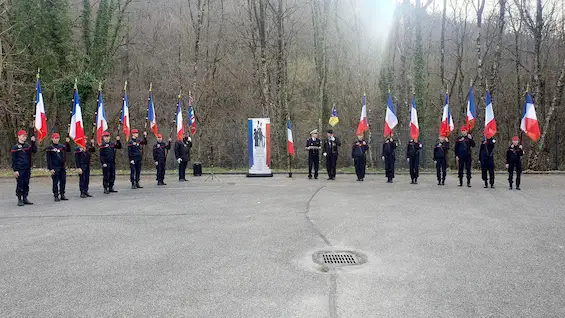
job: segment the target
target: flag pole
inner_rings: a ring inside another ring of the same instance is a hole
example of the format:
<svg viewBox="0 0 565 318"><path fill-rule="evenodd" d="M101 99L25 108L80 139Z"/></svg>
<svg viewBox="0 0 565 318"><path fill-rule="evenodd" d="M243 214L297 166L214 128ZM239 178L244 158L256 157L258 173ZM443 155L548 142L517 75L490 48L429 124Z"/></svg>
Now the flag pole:
<svg viewBox="0 0 565 318"><path fill-rule="evenodd" d="M292 156L288 150L287 148L288 161L289 177L290 178L292 178ZM290 122L290 117L291 116L287 115L287 126ZM290 129L291 133L292 135L292 129ZM287 128L288 131L289 127L287 127ZM288 135L287 137L288 140ZM293 126L289 126L291 127ZM286 133L288 134L288 132ZM294 148L294 145L293 146ZM288 149L288 146L287 147Z"/></svg>
<svg viewBox="0 0 565 318"><path fill-rule="evenodd" d="M117 136L119 136L120 131L123 126L122 118L123 114L123 108L125 101L125 95L127 92L127 79L124 84L123 94L122 99L122 105L119 118L119 125L117 131Z"/></svg>
<svg viewBox="0 0 565 318"><path fill-rule="evenodd" d="M95 109L94 114L92 126L93 126L92 131L92 135L91 139L94 139L97 126L97 122L98 106L100 102L100 98L102 89L102 81L99 81L97 105Z"/></svg>
<svg viewBox="0 0 565 318"><path fill-rule="evenodd" d="M34 107L32 110L32 119L30 125L31 130L31 134L29 135L33 136L36 134L37 130L35 126L36 114L35 115L37 104L36 106L37 101L34 101ZM36 96L37 94L37 82L39 81L40 75L40 69L38 66L36 77ZM38 143L40 142L38 141L37 141Z"/></svg>
<svg viewBox="0 0 565 318"><path fill-rule="evenodd" d="M73 105L71 111L70 110L71 118L71 122L72 120L72 114L74 107L75 101L74 99L75 93L77 89L77 83L78 81L76 77L75 79L73 92L72 105ZM69 120L67 135L70 135L71 124Z"/></svg>

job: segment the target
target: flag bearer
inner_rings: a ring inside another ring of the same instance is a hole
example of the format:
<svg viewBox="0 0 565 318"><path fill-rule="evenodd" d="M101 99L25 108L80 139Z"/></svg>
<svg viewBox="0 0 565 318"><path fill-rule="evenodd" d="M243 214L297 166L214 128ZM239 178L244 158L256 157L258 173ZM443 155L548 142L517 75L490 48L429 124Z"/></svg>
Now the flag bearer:
<svg viewBox="0 0 565 318"><path fill-rule="evenodd" d="M324 143L324 152L323 154L326 158L326 165L328 176L328 180L335 180L336 175L336 171L337 161L339 153L339 148L341 145L339 138L334 135L333 130L329 129L327 132L327 138Z"/></svg>
<svg viewBox="0 0 565 318"><path fill-rule="evenodd" d="M69 200L65 197L66 175L66 168L65 166L67 154L70 150L70 139L68 136L64 145L59 144L60 136L57 132L51 135L52 144L45 149L46 153L47 166L52 178L52 188L55 202L63 200L64 201Z"/></svg>
<svg viewBox="0 0 565 318"><path fill-rule="evenodd" d="M153 147L153 158L155 162L157 172L156 179L158 181L158 185L166 185L164 182L166 158L168 150L170 150L171 146L171 139L170 137L167 144L164 143L161 134L156 134L157 142Z"/></svg>
<svg viewBox="0 0 565 318"><path fill-rule="evenodd" d="M24 130L20 130L17 137L19 142L11 148L12 160L12 168L17 182L16 193L18 200L18 206L29 205L34 204L28 200L30 175L31 171L31 154L37 152L37 147L35 141L35 136L32 135L30 144L26 143L27 137L27 132Z"/></svg>
<svg viewBox="0 0 565 318"><path fill-rule="evenodd" d="M128 155L130 162L130 174L131 188L133 189L142 188L139 183L140 179L140 175L142 158L142 153L141 148L143 145L147 145L147 141L146 137L148 132L143 133L144 138L141 140L138 139L139 135L139 131L136 129L132 129L132 137L128 144Z"/></svg>
<svg viewBox="0 0 565 318"><path fill-rule="evenodd" d="M434 150L433 159L436 166L436 171L437 175L438 185L445 185L446 174L447 164L447 154L450 147L448 139L446 136L440 135L439 138L439 142L434 146Z"/></svg>
<svg viewBox="0 0 565 318"><path fill-rule="evenodd" d="M471 179L472 152L472 148L476 145L470 134L468 134L468 128L465 126L461 126L461 136L456 140L455 151L456 160L458 164L458 168L459 186L463 186L463 180L464 170L466 171L467 183L467 187L471 187L470 181Z"/></svg>
<svg viewBox="0 0 565 318"><path fill-rule="evenodd" d="M89 188L90 172L90 164L91 154L95 152L94 139L92 139L89 146L86 149L79 145L75 152L75 158L76 168L78 169L79 177L79 183L80 197L82 198L93 197L88 193Z"/></svg>
<svg viewBox="0 0 565 318"><path fill-rule="evenodd" d="M392 132L389 136L385 136L385 140L383 144L382 151L382 159L385 164L385 174L387 179L387 183L392 183L395 176L395 151L399 144L394 140Z"/></svg>
<svg viewBox="0 0 565 318"><path fill-rule="evenodd" d="M318 179L319 163L320 159L319 156L319 152L321 148L321 141L318 137L318 130L316 129L310 132L310 137L306 143L306 149L308 152L308 178L312 180L312 168L314 168L314 179Z"/></svg>
<svg viewBox="0 0 565 318"><path fill-rule="evenodd" d="M496 139L483 137L483 139L480 147L479 156L482 173L482 178L484 182L484 188L488 188L489 184L491 188L494 188L495 175L494 168L494 150Z"/></svg>
<svg viewBox="0 0 565 318"><path fill-rule="evenodd" d="M517 135L512 138L512 143L509 147L507 151L506 162L506 168L508 169L509 177L509 189L512 190L513 184L513 175L515 169L516 171L516 190L520 190L520 185L522 168L521 159L524 154L522 145L519 144L519 139Z"/></svg>
<svg viewBox="0 0 565 318"><path fill-rule="evenodd" d="M352 151L352 158L354 159L355 169L358 178L357 181L364 181L365 172L366 164L366 153L368 150L368 146L367 142L363 139L363 135L357 135L357 141L353 144Z"/></svg>
<svg viewBox="0 0 565 318"><path fill-rule="evenodd" d="M419 176L419 169L420 153L422 149L422 144L412 138L407 145L407 160L409 164L410 173L411 179L411 184L417 184L417 180Z"/></svg>
<svg viewBox="0 0 565 318"><path fill-rule="evenodd" d="M115 150L123 148L119 136L116 136L116 143L110 142L110 133L106 131L103 134L103 141L100 147L100 162L102 167L103 173L103 181L104 193L107 194L117 192L114 188L115 176Z"/></svg>
<svg viewBox="0 0 565 318"><path fill-rule="evenodd" d="M177 140L175 143L175 156L177 160L179 167L178 166L179 174L179 181L182 182L186 181L186 170L188 163L190 160L190 150L192 147L191 137L186 136L181 140Z"/></svg>

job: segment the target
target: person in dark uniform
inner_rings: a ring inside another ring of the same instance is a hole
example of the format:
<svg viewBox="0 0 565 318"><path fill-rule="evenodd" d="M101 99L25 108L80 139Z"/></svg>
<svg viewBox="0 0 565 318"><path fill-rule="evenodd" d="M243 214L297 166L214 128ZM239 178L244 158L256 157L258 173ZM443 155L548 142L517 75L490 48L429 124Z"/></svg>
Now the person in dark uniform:
<svg viewBox="0 0 565 318"><path fill-rule="evenodd" d="M57 132L51 135L52 144L45 149L46 154L47 166L52 178L52 188L54 197L54 201L58 202L62 200L64 201L69 200L65 197L66 175L66 168L65 166L67 154L71 149L69 136L66 139L66 143L63 145L59 144L60 136Z"/></svg>
<svg viewBox="0 0 565 318"><path fill-rule="evenodd" d="M392 133L390 136L385 136L385 140L383 144L382 151L382 159L385 164L385 174L387 179L387 183L392 183L395 176L395 151L399 144L394 140Z"/></svg>
<svg viewBox="0 0 565 318"><path fill-rule="evenodd" d="M411 179L411 184L418 184L417 180L419 176L419 171L420 153L423 147L421 143L416 140L411 139L407 146L407 160L409 164L409 167Z"/></svg>
<svg viewBox="0 0 565 318"><path fill-rule="evenodd" d="M140 175L142 158L142 146L147 145L147 141L146 137L148 132L143 133L144 138L141 140L138 139L139 133L137 129L132 129L132 136L128 144L128 155L130 162L130 175L131 187L132 189L143 188L139 183L140 179Z"/></svg>
<svg viewBox="0 0 565 318"><path fill-rule="evenodd" d="M16 194L18 201L18 206L29 205L34 204L28 200L29 188L29 183L31 171L31 159L32 153L37 153L37 147L35 141L35 135L30 138L30 144L26 143L27 137L27 132L24 130L20 130L17 135L18 141L16 145L12 146L11 150L12 158L12 164L13 174L17 181Z"/></svg>
<svg viewBox="0 0 565 318"><path fill-rule="evenodd" d="M521 159L524 154L522 145L519 144L519 139L517 135L512 138L512 143L509 147L507 151L506 162L506 168L508 169L509 177L509 189L512 190L513 184L513 177L514 169L516 172L516 190L520 190L521 174L522 170L522 166Z"/></svg>
<svg viewBox="0 0 565 318"><path fill-rule="evenodd" d="M310 138L306 142L306 149L308 152L308 178L312 180L312 168L314 168L314 178L318 180L319 162L320 158L319 157L319 152L321 148L321 141L318 137L318 132L316 129L310 132Z"/></svg>
<svg viewBox="0 0 565 318"><path fill-rule="evenodd" d="M437 175L438 185L445 185L446 174L447 166L447 154L450 147L448 139L444 136L439 136L439 142L434 146L434 150L433 159L436 166L436 171Z"/></svg>
<svg viewBox="0 0 565 318"><path fill-rule="evenodd" d="M352 150L352 157L354 160L355 169L357 177L357 181L364 181L365 172L366 164L366 153L368 150L368 146L367 142L363 139L363 135L358 135L356 141L353 145Z"/></svg>
<svg viewBox="0 0 565 318"><path fill-rule="evenodd" d="M495 175L494 168L494 150L496 139L492 138L487 138L483 136L483 139L480 148L479 152L479 156L480 164L482 172L482 178L484 182L484 188L488 188L489 184L491 188L494 188Z"/></svg>
<svg viewBox="0 0 565 318"><path fill-rule="evenodd" d="M182 141L178 140L175 143L175 156L179 165L178 169L179 171L179 182L187 181L185 175L186 177L186 168L190 159L190 149L192 146L191 137L187 137L185 136Z"/></svg>
<svg viewBox="0 0 565 318"><path fill-rule="evenodd" d="M333 130L327 130L327 138L324 143L324 154L322 155L326 157L326 165L328 176L328 180L335 180L336 174L336 170L337 160L339 153L338 147L342 146L339 138L334 135Z"/></svg>
<svg viewBox="0 0 565 318"><path fill-rule="evenodd" d="M468 128L464 125L461 129L461 136L456 140L455 151L456 160L458 164L458 168L459 186L463 186L463 180L464 170L466 171L467 183L467 187L471 187L470 181L471 181L472 154L472 148L476 145L470 134L468 134Z"/></svg>
<svg viewBox="0 0 565 318"><path fill-rule="evenodd" d="M103 185L105 194L113 193L118 191L114 190L115 174L115 159L116 149L121 149L122 147L119 136L116 136L116 143L110 142L110 132L103 132L103 141L100 147L99 146L100 152L100 162L102 167L103 173Z"/></svg>
<svg viewBox="0 0 565 318"><path fill-rule="evenodd" d="M92 139L86 149L79 145L75 152L75 162L79 175L79 181L80 197L82 198L93 197L88 193L89 188L90 172L90 164L91 154L95 152L95 141Z"/></svg>
<svg viewBox="0 0 565 318"><path fill-rule="evenodd" d="M164 182L166 158L168 150L170 150L171 146L171 139L169 138L167 145L163 142L161 133L156 135L157 143L153 147L153 158L155 162L157 172L156 179L158 181L158 185L166 185Z"/></svg>

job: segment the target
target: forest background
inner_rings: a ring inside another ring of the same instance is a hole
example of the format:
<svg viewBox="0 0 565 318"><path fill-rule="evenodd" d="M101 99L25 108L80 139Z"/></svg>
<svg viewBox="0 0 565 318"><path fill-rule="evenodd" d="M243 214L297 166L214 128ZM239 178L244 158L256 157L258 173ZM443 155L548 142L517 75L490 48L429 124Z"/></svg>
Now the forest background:
<svg viewBox="0 0 565 318"><path fill-rule="evenodd" d="M192 158L210 165L210 147L214 148L216 166L245 169L247 162L247 117L270 117L272 126L272 162L274 168L285 169L287 165L286 120L291 118L296 149L293 168L307 167L307 153L302 148L312 129L326 130L331 108L336 106L340 122L334 129L343 142L339 166L352 166L349 153L361 111L361 97L366 93L371 137L370 165L379 168L387 90L391 89L399 122L395 132L401 143L399 158L403 158L409 135L409 101L415 93L423 144L422 166L432 168L431 152L438 135L445 91L450 92L451 110L457 127L464 124L469 86L474 87L478 119L473 135L479 140L484 123L485 90L491 91L498 128L496 156L497 167L502 167L508 142L513 135L520 135L519 125L524 105L524 94L529 87L534 99L542 135L540 141L532 142L523 135L527 167L537 170L563 169L565 164L564 114L562 97L565 75L565 5L561 0L163 0L0 0L0 167L10 166L9 150L18 129L29 127L33 119L36 71L40 68L49 129L66 135L70 118L73 84L77 78L86 133L90 135L97 98L98 82L102 82L105 105L111 133L118 133L124 83L127 79L132 128L144 129L146 120L149 86L152 82L158 124L165 137L173 135L177 96L182 91L185 123L189 90L193 93L197 124ZM38 155L33 164L44 167L44 155ZM126 155L120 153L118 163L127 168ZM145 151L146 163L151 164L151 151Z"/></svg>

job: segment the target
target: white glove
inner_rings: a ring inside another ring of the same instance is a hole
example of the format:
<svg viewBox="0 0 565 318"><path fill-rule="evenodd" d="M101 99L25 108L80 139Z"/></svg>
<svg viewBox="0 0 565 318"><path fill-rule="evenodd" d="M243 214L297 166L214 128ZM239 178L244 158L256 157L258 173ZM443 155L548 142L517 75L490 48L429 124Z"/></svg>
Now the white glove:
<svg viewBox="0 0 565 318"><path fill-rule="evenodd" d="M191 141L191 137L188 137L188 141Z"/></svg>
<svg viewBox="0 0 565 318"><path fill-rule="evenodd" d="M505 164L505 166L508 170L509 167L509 164Z"/></svg>
<svg viewBox="0 0 565 318"><path fill-rule="evenodd" d="M385 157L383 155L382 158L383 162L385 159Z"/></svg>
<svg viewBox="0 0 565 318"><path fill-rule="evenodd" d="M472 139L472 136L469 134L467 135L469 139Z"/></svg>
<svg viewBox="0 0 565 318"><path fill-rule="evenodd" d="M83 172L81 168L78 168L78 174L81 175L82 175Z"/></svg>
<svg viewBox="0 0 565 318"><path fill-rule="evenodd" d="M157 166L159 164L158 161L155 161L155 165Z"/></svg>
<svg viewBox="0 0 565 318"><path fill-rule="evenodd" d="M407 162L410 162L410 158L407 158Z"/></svg>
<svg viewBox="0 0 565 318"><path fill-rule="evenodd" d="M131 159L130 164L134 164L134 160L132 160Z"/></svg>
<svg viewBox="0 0 565 318"><path fill-rule="evenodd" d="M519 148L522 149L523 149L522 145L519 145Z"/></svg>
<svg viewBox="0 0 565 318"><path fill-rule="evenodd" d="M330 138L331 141L335 141L335 137L333 136L331 137Z"/></svg>
<svg viewBox="0 0 565 318"><path fill-rule="evenodd" d="M183 161L182 160L181 158L178 158L177 161L179 164Z"/></svg>
<svg viewBox="0 0 565 318"><path fill-rule="evenodd" d="M324 157L327 156L327 153L324 152L323 155Z"/></svg>
<svg viewBox="0 0 565 318"><path fill-rule="evenodd" d="M107 164L103 164L102 167L106 168L107 166Z"/></svg>

